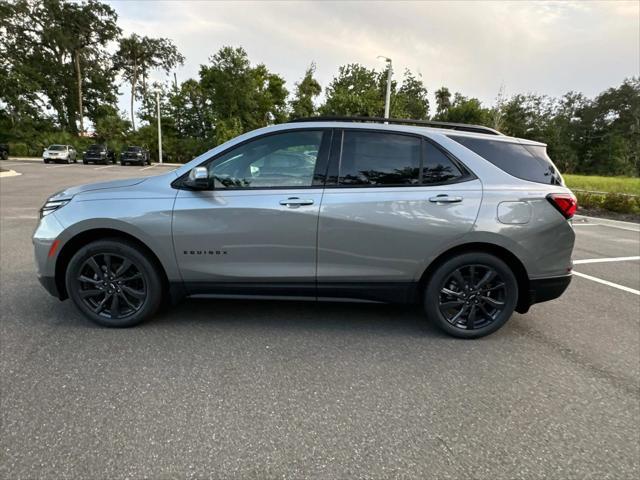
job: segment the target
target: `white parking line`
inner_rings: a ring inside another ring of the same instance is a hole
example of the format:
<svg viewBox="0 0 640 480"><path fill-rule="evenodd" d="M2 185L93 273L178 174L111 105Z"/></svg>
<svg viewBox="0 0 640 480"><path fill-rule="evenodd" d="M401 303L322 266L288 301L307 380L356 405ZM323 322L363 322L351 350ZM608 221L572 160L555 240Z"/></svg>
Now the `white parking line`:
<svg viewBox="0 0 640 480"><path fill-rule="evenodd" d="M109 166L97 167L99 168L94 168L94 170L100 170L105 169L112 168L115 166L113 165L107 165Z"/></svg>
<svg viewBox="0 0 640 480"><path fill-rule="evenodd" d="M44 168L49 169L62 168L69 167L72 165L70 164L62 164L64 165L47 166Z"/></svg>
<svg viewBox="0 0 640 480"><path fill-rule="evenodd" d="M589 259L575 260L572 262L575 264L580 264L599 263L612 262L631 261L640 260L640 256L631 256L629 257L622 257L600 258Z"/></svg>
<svg viewBox="0 0 640 480"><path fill-rule="evenodd" d="M611 282L575 271L573 271L573 274L579 277L583 278L599 283L640 296L640 291L638 290Z"/></svg>
<svg viewBox="0 0 640 480"><path fill-rule="evenodd" d="M139 169L141 171L147 170L156 167L153 165L151 166L149 166Z"/></svg>

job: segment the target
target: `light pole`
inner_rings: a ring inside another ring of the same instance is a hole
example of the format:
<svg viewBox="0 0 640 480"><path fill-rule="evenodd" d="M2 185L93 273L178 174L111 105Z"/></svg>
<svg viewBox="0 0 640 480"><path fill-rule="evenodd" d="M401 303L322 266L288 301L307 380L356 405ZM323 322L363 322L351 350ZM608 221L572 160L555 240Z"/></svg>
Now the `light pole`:
<svg viewBox="0 0 640 480"><path fill-rule="evenodd" d="M391 91L392 69L392 61L390 58L383 56L379 56L377 57L383 59L387 62L388 70L386 90L385 107L385 111L384 115L385 119L388 119L390 114L390 99ZM389 123L386 120L385 123Z"/></svg>
<svg viewBox="0 0 640 480"><path fill-rule="evenodd" d="M162 144L161 123L160 102L160 98L159 91L156 91L157 109L158 136L159 163L161 164L163 163L162 156Z"/></svg>

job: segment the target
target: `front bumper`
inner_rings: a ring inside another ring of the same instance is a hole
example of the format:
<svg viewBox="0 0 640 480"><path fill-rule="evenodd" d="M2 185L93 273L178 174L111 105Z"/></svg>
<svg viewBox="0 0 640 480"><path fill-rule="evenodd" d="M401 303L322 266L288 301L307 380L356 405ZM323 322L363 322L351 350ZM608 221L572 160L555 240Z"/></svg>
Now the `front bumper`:
<svg viewBox="0 0 640 480"><path fill-rule="evenodd" d="M60 294L56 284L55 277L51 276L38 276L38 280L48 293L55 297L60 298Z"/></svg>

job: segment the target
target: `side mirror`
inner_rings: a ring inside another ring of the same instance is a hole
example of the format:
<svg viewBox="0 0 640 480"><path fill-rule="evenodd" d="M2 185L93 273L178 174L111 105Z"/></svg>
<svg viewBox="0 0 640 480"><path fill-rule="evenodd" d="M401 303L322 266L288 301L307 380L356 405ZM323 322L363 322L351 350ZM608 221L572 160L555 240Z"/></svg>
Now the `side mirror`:
<svg viewBox="0 0 640 480"><path fill-rule="evenodd" d="M189 173L188 179L185 181L185 185L190 188L197 190L203 190L210 189L211 183L209 179L208 170L206 167L194 167Z"/></svg>

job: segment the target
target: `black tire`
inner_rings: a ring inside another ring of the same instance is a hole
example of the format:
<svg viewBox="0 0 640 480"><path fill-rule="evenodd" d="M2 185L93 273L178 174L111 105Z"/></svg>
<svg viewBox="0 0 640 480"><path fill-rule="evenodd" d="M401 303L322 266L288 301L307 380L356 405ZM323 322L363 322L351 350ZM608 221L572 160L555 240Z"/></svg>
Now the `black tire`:
<svg viewBox="0 0 640 480"><path fill-rule="evenodd" d="M87 165L89 163L85 160L83 160L83 165Z"/></svg>
<svg viewBox="0 0 640 480"><path fill-rule="evenodd" d="M110 327L132 327L152 317L161 305L162 295L161 274L152 260L134 244L118 239L107 239L92 242L79 250L72 258L68 266L65 277L67 292L75 304L86 317L100 325Z"/></svg>
<svg viewBox="0 0 640 480"><path fill-rule="evenodd" d="M478 252L458 255L445 261L437 267L428 281L424 297L424 306L428 319L436 324L441 330L455 337L471 339L478 338L491 334L503 326L511 316L516 306L518 297L518 285L516 277L507 264L495 256L485 253Z"/></svg>
<svg viewBox="0 0 640 480"><path fill-rule="evenodd" d="M49 164L49 160L45 159L43 160L45 164Z"/></svg>

